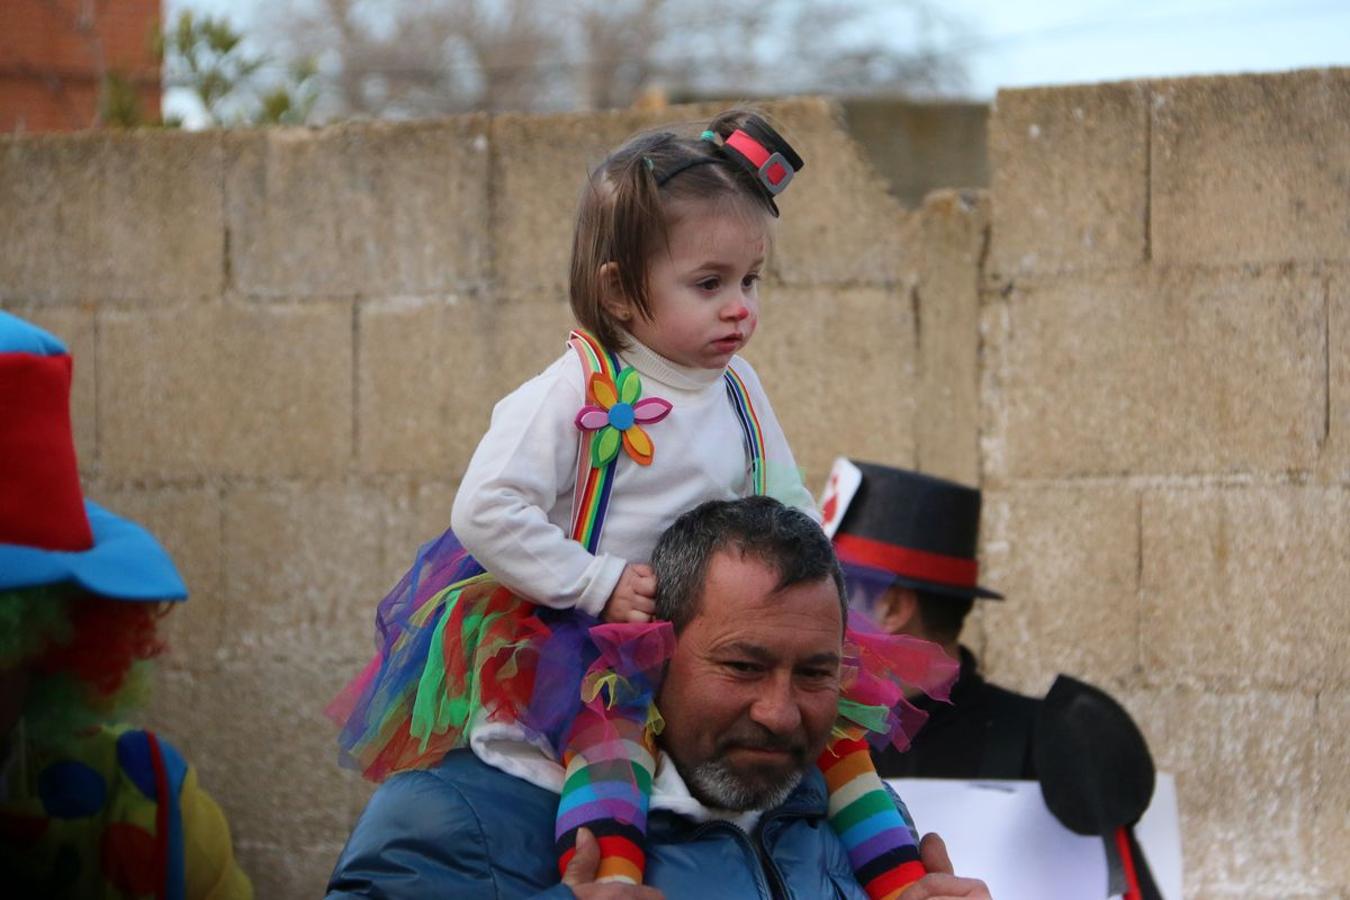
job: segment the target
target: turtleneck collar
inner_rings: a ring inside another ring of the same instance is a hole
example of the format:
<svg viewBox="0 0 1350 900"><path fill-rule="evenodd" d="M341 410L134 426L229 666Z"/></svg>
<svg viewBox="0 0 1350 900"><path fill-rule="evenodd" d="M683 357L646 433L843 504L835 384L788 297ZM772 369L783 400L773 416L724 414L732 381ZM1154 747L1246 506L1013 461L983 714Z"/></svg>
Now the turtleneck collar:
<svg viewBox="0 0 1350 900"><path fill-rule="evenodd" d="M683 366L666 358L629 335L629 346L618 354L623 363L633 367L646 378L677 389L693 391L700 391L717 383L722 379L725 368L709 369Z"/></svg>

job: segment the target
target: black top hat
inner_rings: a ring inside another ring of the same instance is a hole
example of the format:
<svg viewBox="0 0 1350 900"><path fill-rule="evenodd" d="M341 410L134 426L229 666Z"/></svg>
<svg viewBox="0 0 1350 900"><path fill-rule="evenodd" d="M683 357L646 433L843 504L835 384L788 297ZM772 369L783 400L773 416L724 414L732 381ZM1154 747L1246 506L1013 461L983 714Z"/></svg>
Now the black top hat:
<svg viewBox="0 0 1350 900"><path fill-rule="evenodd" d="M890 584L940 595L1000 599L1003 595L978 585L977 547L981 502L980 490L920 473L854 461L862 477L858 489L841 517L834 539L836 554L846 567L855 571L861 567L889 580Z"/></svg>

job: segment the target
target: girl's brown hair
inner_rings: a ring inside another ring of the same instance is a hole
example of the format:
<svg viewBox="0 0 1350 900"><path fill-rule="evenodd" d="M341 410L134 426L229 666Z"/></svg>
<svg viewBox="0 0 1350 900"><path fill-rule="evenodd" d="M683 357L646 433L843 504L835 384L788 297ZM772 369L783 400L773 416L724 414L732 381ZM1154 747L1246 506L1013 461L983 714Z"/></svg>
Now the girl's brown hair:
<svg viewBox="0 0 1350 900"><path fill-rule="evenodd" d="M777 215L768 196L746 169L727 158L718 147L751 115L764 115L745 109L731 109L716 116L706 128L717 140L683 137L669 131L642 133L618 148L592 173L582 191L575 227L570 272L570 303L577 321L610 349L623 349L629 340L622 324L604 305L605 288L600 270L607 262L615 265L618 288L637 314L650 319L651 311L647 282L647 265L653 254L667 244L673 205L682 201L723 198L744 203L768 215Z"/></svg>

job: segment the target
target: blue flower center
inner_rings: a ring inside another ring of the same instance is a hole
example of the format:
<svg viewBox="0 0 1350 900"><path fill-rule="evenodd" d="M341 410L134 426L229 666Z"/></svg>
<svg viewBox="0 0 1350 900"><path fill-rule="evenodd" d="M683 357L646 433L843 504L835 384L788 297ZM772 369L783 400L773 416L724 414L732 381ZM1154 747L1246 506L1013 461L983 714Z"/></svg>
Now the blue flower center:
<svg viewBox="0 0 1350 900"><path fill-rule="evenodd" d="M609 409L609 424L621 431L625 431L633 426L635 422L635 414L632 406L627 403L619 402Z"/></svg>

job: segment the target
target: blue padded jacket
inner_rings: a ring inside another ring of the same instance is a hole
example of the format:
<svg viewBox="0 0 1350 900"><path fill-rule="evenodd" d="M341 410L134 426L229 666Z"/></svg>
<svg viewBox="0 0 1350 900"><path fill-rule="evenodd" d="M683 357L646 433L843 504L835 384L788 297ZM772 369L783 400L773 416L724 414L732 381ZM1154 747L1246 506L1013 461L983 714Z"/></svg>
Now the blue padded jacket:
<svg viewBox="0 0 1350 900"><path fill-rule="evenodd" d="M573 892L560 884L552 844L557 795L484 764L468 750L453 751L434 769L397 774L379 788L357 823L331 877L328 898L572 898ZM649 818L646 883L663 890L667 898L770 900L867 899L852 873L846 853L827 821L824 780L814 768L783 805L764 814L752 834L721 820L701 824L665 810L653 810Z"/></svg>

